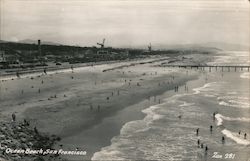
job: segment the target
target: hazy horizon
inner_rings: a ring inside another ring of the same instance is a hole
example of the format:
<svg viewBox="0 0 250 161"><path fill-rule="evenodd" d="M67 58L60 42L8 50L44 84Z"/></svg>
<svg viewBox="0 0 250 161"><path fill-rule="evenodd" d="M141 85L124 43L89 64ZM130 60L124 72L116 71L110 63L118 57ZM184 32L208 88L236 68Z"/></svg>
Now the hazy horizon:
<svg viewBox="0 0 250 161"><path fill-rule="evenodd" d="M250 45L249 31L250 29L249 2L246 0L221 0L217 1L199 0L193 0L189 1L185 0L170 0L166 1L160 0L156 1L146 0L139 0L135 1L129 0L106 0L102 1L76 0L71 1L67 0L60 1L56 0L36 0L32 1L12 0L0 0L0 11L1 17L0 30L1 32L0 39L10 41L18 41L27 39L47 41L63 44L85 46L96 46L96 42L101 42L103 38L106 38L106 45L117 47L134 47L147 45L151 42L153 44L164 44L168 45L183 44L202 44L212 42L219 42L244 45Z"/></svg>

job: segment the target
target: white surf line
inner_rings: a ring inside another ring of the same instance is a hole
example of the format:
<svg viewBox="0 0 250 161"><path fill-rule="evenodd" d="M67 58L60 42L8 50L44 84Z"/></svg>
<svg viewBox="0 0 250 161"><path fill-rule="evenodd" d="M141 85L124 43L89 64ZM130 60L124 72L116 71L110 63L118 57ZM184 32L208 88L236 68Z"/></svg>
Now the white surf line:
<svg viewBox="0 0 250 161"><path fill-rule="evenodd" d="M231 139L233 140L238 144L246 145L250 145L250 141L242 138L237 137L237 136L230 131L226 129L223 129L221 132L226 136Z"/></svg>
<svg viewBox="0 0 250 161"><path fill-rule="evenodd" d="M221 114L216 114L215 117L217 121L217 126L221 126L223 121L222 116Z"/></svg>
<svg viewBox="0 0 250 161"><path fill-rule="evenodd" d="M231 131L226 129L225 127L221 132L227 137L231 139L237 143L237 144L246 145L250 145L250 141L239 137L236 133L231 132ZM245 117L239 118L233 118L224 116L218 113L218 114L215 115L215 117L217 120L217 126L221 126L223 122L223 118L224 120L233 121L237 121L250 122L250 118L243 118Z"/></svg>
<svg viewBox="0 0 250 161"><path fill-rule="evenodd" d="M232 121L237 121L246 122L250 122L250 118L240 117L242 118L237 117L239 118L235 118L224 116L218 113L218 114L215 115L215 117L217 120L217 126L221 126L223 121L223 120Z"/></svg>
<svg viewBox="0 0 250 161"><path fill-rule="evenodd" d="M200 92L207 88L211 86L212 84L219 83L217 82L209 82L211 83L206 83L204 86L192 89L194 92L193 94L197 94L202 93Z"/></svg>
<svg viewBox="0 0 250 161"><path fill-rule="evenodd" d="M240 75L241 78L250 79L250 73L249 72L245 72Z"/></svg>

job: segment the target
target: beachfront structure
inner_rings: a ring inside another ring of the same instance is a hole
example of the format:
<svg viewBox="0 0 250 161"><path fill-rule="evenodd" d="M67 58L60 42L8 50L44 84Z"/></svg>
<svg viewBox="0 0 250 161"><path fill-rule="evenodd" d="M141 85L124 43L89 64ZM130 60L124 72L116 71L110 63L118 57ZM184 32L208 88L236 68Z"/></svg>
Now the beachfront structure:
<svg viewBox="0 0 250 161"><path fill-rule="evenodd" d="M98 55L102 55L105 54L103 55L109 54L109 51L104 49L105 39L106 38L104 38L102 43L97 43L97 45L100 45L100 49L102 50L98 50L97 53Z"/></svg>
<svg viewBox="0 0 250 161"><path fill-rule="evenodd" d="M5 53L5 51L1 51L0 49L0 62L6 62Z"/></svg>
<svg viewBox="0 0 250 161"><path fill-rule="evenodd" d="M97 45L100 45L100 48L104 48L105 38L104 38L102 43L97 43Z"/></svg>
<svg viewBox="0 0 250 161"><path fill-rule="evenodd" d="M152 49L151 42L148 47L148 52L151 52Z"/></svg>
<svg viewBox="0 0 250 161"><path fill-rule="evenodd" d="M41 49L41 40L38 40L38 55L41 56L42 56Z"/></svg>

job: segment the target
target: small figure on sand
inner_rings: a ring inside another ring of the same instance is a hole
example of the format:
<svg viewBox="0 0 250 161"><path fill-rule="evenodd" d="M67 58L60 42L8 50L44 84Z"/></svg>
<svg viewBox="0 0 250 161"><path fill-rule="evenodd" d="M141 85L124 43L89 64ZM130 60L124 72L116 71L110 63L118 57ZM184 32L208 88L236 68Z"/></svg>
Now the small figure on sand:
<svg viewBox="0 0 250 161"><path fill-rule="evenodd" d="M215 111L213 114L213 121L215 121L215 117L216 113Z"/></svg>
<svg viewBox="0 0 250 161"><path fill-rule="evenodd" d="M213 126L211 125L210 125L210 132L211 134L213 130Z"/></svg>
<svg viewBox="0 0 250 161"><path fill-rule="evenodd" d="M240 135L241 134L241 130L239 130L238 134Z"/></svg>
<svg viewBox="0 0 250 161"><path fill-rule="evenodd" d="M247 139L247 134L245 132L244 137L244 139Z"/></svg>
<svg viewBox="0 0 250 161"><path fill-rule="evenodd" d="M16 116L13 112L12 117L12 121L15 122L16 120Z"/></svg>
<svg viewBox="0 0 250 161"><path fill-rule="evenodd" d="M109 97L105 98L108 100L109 100Z"/></svg>
<svg viewBox="0 0 250 161"><path fill-rule="evenodd" d="M222 136L222 144L226 143L225 142L225 138L226 137Z"/></svg>
<svg viewBox="0 0 250 161"><path fill-rule="evenodd" d="M34 131L36 134L40 134L39 133L36 127L34 127Z"/></svg>
<svg viewBox="0 0 250 161"><path fill-rule="evenodd" d="M208 146L206 144L205 150L205 154L207 154L208 148Z"/></svg>
<svg viewBox="0 0 250 161"><path fill-rule="evenodd" d="M178 86L175 86L175 92L178 92Z"/></svg>
<svg viewBox="0 0 250 161"><path fill-rule="evenodd" d="M196 136L200 135L199 134L199 128L197 128L196 131Z"/></svg>
<svg viewBox="0 0 250 161"><path fill-rule="evenodd" d="M42 84L45 82L42 80L41 83Z"/></svg>
<svg viewBox="0 0 250 161"><path fill-rule="evenodd" d="M38 90L38 93L40 93L40 87Z"/></svg>
<svg viewBox="0 0 250 161"><path fill-rule="evenodd" d="M24 120L24 124L25 126L29 126L29 122L25 119Z"/></svg>
<svg viewBox="0 0 250 161"><path fill-rule="evenodd" d="M182 115L179 115L178 118L181 119L182 117Z"/></svg>
<svg viewBox="0 0 250 161"><path fill-rule="evenodd" d="M47 74L46 69L44 67L44 74L48 75Z"/></svg>
<svg viewBox="0 0 250 161"><path fill-rule="evenodd" d="M200 140L198 138L197 143L199 149L200 146Z"/></svg>
<svg viewBox="0 0 250 161"><path fill-rule="evenodd" d="M16 72L17 79L18 78L20 78L19 72Z"/></svg>

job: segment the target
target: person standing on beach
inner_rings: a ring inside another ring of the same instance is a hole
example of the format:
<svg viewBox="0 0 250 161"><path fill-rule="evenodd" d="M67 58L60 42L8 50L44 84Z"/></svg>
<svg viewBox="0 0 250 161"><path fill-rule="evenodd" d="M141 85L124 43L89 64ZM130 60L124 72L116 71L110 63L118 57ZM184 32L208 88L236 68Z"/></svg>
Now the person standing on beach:
<svg viewBox="0 0 250 161"><path fill-rule="evenodd" d="M247 134L245 133L244 135L244 139L246 139L247 138Z"/></svg>
<svg viewBox="0 0 250 161"><path fill-rule="evenodd" d="M18 78L20 78L19 72L16 72L17 79Z"/></svg>
<svg viewBox="0 0 250 161"><path fill-rule="evenodd" d="M12 121L15 122L16 120L16 116L13 112L12 117Z"/></svg>
<svg viewBox="0 0 250 161"><path fill-rule="evenodd" d="M197 143L199 149L200 146L200 140L198 138Z"/></svg>
<svg viewBox="0 0 250 161"><path fill-rule="evenodd" d="M210 132L211 134L213 130L213 126L211 125L210 125Z"/></svg>
<svg viewBox="0 0 250 161"><path fill-rule="evenodd" d="M196 131L196 136L200 135L199 134L199 128L197 128Z"/></svg>
<svg viewBox="0 0 250 161"><path fill-rule="evenodd" d="M46 69L44 69L44 73L47 75Z"/></svg>
<svg viewBox="0 0 250 161"><path fill-rule="evenodd" d="M213 121L215 121L215 117L216 113L214 111L213 116Z"/></svg>
<svg viewBox="0 0 250 161"><path fill-rule="evenodd" d="M239 130L238 134L240 135L241 134L241 130Z"/></svg>
<svg viewBox="0 0 250 161"><path fill-rule="evenodd" d="M225 142L225 138L226 137L222 136L222 144L226 143Z"/></svg>
<svg viewBox="0 0 250 161"><path fill-rule="evenodd" d="M36 134L40 134L39 133L36 127L34 127L34 131Z"/></svg>
<svg viewBox="0 0 250 161"><path fill-rule="evenodd" d="M207 154L208 148L208 146L206 144L205 150L205 154Z"/></svg>

